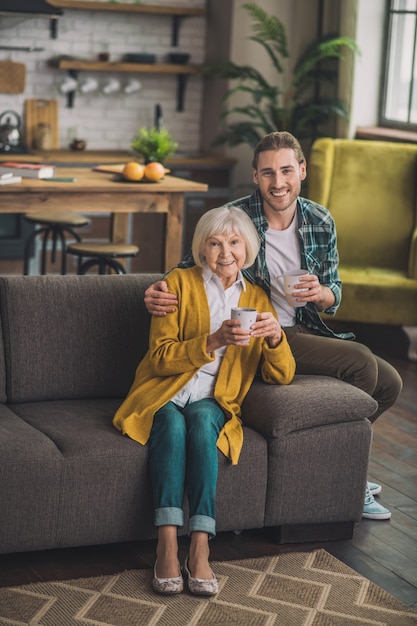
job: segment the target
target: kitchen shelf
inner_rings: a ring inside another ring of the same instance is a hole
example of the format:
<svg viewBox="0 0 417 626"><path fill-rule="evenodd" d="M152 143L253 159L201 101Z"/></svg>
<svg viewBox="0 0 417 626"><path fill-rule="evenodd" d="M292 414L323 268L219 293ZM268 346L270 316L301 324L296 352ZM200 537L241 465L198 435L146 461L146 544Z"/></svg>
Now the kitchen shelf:
<svg viewBox="0 0 417 626"><path fill-rule="evenodd" d="M77 77L79 71L94 71L117 72L144 73L155 73L177 74L177 111L184 111L184 96L187 79L190 75L199 73L201 66L196 66L184 64L143 64L116 62L90 61L62 59L59 60L51 59L49 65L57 69L67 70L70 76ZM67 93L67 104L68 108L72 108L74 103L75 91Z"/></svg>
<svg viewBox="0 0 417 626"><path fill-rule="evenodd" d="M81 10L113 12L124 12L128 13L161 15L171 16L173 20L172 31L172 46L178 46L178 34L181 20L186 17L204 17L207 13L205 8L198 8L175 6L157 6L144 4L112 3L76 0L47 0L48 4L60 8Z"/></svg>
<svg viewBox="0 0 417 626"><path fill-rule="evenodd" d="M90 61L63 59L57 61L53 59L49 64L54 68L67 70L71 76L77 76L79 71L93 71L172 74L177 74L177 111L183 111L184 94L187 80L190 75L199 73L201 67L185 64L142 64L118 62ZM77 0L46 0L50 5L62 9L70 9L94 11L121 12L146 15L160 15L171 16L173 21L172 34L172 45L177 47L179 27L181 20L186 17L195 17L206 16L207 12L205 8L199 8L176 6L159 6L147 4L134 4L111 2L101 2ZM70 109L74 103L75 90L67 95L67 105Z"/></svg>
<svg viewBox="0 0 417 626"><path fill-rule="evenodd" d="M92 10L135 13L162 14L167 15L192 16L206 16L206 9L202 8L196 8L181 6L161 6L142 4L100 2L77 0L47 0L49 4L55 7L82 10Z"/></svg>
<svg viewBox="0 0 417 626"><path fill-rule="evenodd" d="M195 74L200 71L201 66L188 65L184 64L172 64L168 63L162 64L141 64L121 62L87 61L62 59L56 63L50 64L59 69L78 71L95 71L118 72L156 73L179 74Z"/></svg>

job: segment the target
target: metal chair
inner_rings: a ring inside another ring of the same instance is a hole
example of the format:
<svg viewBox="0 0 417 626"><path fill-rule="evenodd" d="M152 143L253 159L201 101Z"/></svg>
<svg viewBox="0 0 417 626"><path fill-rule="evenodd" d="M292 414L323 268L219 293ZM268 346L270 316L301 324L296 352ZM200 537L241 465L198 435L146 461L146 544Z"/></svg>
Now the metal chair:
<svg viewBox="0 0 417 626"><path fill-rule="evenodd" d="M47 253L48 249L48 243L50 240L52 244L51 255L51 262L56 263L57 251L59 247L62 253L61 260L61 274L66 274L66 257L67 235L79 242L81 241L81 236L73 229L89 224L90 220L86 217L82 215L74 213L46 213L35 212L29 213L24 216L25 221L39 225L27 239L25 244L24 253L24 275L29 275L29 270L30 252L35 239L39 236L43 236L41 256L41 275L46 274Z"/></svg>
<svg viewBox="0 0 417 626"><path fill-rule="evenodd" d="M67 254L78 256L78 274L85 274L93 267L97 266L99 274L112 273L108 270L112 270L117 274L126 274L126 268L116 259L121 258L129 258L137 256L139 249L136 245L130 244L123 244L93 242L70 243L67 248Z"/></svg>

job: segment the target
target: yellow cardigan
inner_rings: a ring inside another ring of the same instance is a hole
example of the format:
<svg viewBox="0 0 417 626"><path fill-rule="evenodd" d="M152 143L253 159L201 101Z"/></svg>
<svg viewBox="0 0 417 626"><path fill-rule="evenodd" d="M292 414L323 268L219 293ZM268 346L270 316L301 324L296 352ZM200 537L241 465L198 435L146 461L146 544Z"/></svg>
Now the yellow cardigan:
<svg viewBox="0 0 417 626"><path fill-rule="evenodd" d="M155 413L178 393L193 377L203 365L214 360L214 353L206 353L206 343L210 330L210 313L201 268L196 266L186 269L175 269L166 276L169 292L177 294L179 305L176 311L164 317L152 317L150 335L149 350L137 367L135 379L126 398L114 416L113 423L121 432L142 444L146 444L149 438ZM237 464L243 442L243 432L240 417L240 407L253 381L262 356L262 375L264 382L272 384L289 384L295 375L295 361L284 333L277 348L269 348L265 338L251 338L249 346L228 346L223 357L214 392L215 398L224 411L227 419L218 439L217 446L233 463ZM261 288L246 281L246 291L242 291L238 306L254 308L259 312L269 311L276 314L266 294Z"/></svg>

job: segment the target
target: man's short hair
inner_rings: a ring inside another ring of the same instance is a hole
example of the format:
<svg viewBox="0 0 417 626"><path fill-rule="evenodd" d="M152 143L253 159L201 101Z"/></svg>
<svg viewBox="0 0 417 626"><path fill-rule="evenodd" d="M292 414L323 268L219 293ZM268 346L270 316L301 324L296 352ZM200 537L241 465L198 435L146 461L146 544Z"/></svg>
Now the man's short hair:
<svg viewBox="0 0 417 626"><path fill-rule="evenodd" d="M276 151L285 148L294 150L297 160L300 164L305 162L305 157L299 142L291 133L284 131L279 132L277 131L266 135L260 140L255 148L252 164L253 169L257 169L258 159L260 153L266 151L272 150Z"/></svg>

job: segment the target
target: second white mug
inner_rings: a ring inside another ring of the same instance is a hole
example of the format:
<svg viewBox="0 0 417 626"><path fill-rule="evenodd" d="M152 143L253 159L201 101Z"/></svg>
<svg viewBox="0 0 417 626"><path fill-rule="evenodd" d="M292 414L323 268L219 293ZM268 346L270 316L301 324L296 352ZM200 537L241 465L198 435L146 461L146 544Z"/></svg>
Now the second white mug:
<svg viewBox="0 0 417 626"><path fill-rule="evenodd" d="M140 81L136 79L129 79L123 88L123 92L128 95L134 94L140 91L142 86Z"/></svg>
<svg viewBox="0 0 417 626"><path fill-rule="evenodd" d="M91 93L93 93L98 90L99 86L98 80L96 78L92 77L86 77L84 81L80 84L79 89L79 91L85 95Z"/></svg>
<svg viewBox="0 0 417 626"><path fill-rule="evenodd" d="M299 279L301 275L302 276L308 276L308 270L298 269L286 271L283 275L276 276L277 280L283 279L284 285L284 290L287 301L291 306L297 308L306 306L306 302L298 302L296 298L292 294L297 291L301 293L302 292L308 289L295 289L295 285L300 283Z"/></svg>

